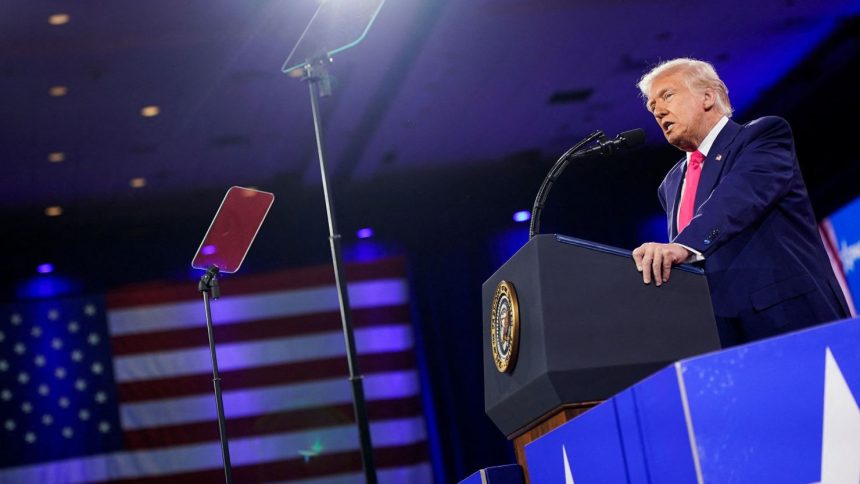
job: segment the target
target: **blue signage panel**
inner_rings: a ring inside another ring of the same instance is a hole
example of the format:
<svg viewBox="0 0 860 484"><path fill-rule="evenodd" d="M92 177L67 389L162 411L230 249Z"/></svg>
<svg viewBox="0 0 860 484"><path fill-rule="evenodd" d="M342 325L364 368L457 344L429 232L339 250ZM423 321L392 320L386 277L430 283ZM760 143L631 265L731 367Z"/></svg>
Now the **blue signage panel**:
<svg viewBox="0 0 860 484"><path fill-rule="evenodd" d="M475 472L465 479L461 480L459 484L524 484L524 479L522 470L519 464L506 465L491 467Z"/></svg>
<svg viewBox="0 0 860 484"><path fill-rule="evenodd" d="M536 483L566 483L575 469L576 479L586 482L627 482L627 467L624 461L623 447L617 421L614 403L608 402L592 409L575 419L576 425L564 425L526 445L525 450L530 481Z"/></svg>
<svg viewBox="0 0 860 484"><path fill-rule="evenodd" d="M853 395L860 395L860 323L855 322L829 325L681 362L681 366L702 473L705 482L726 482L733 479L742 482L817 482L822 479L823 423L828 416L825 395L826 377L826 363L828 358L837 365ZM860 462L860 448L856 458Z"/></svg>
<svg viewBox="0 0 860 484"><path fill-rule="evenodd" d="M526 456L532 482L589 483L617 482L622 483L824 482L860 482L860 318L818 327L682 361L660 371L572 421L526 446Z"/></svg>
<svg viewBox="0 0 860 484"><path fill-rule="evenodd" d="M646 467L644 475L648 478L644 482L696 483L695 467L682 404L681 393L676 370L669 366L628 390L633 397L630 411L636 418L623 426L625 435L634 433L634 426L641 433L640 442Z"/></svg>
<svg viewBox="0 0 860 484"><path fill-rule="evenodd" d="M832 228L835 248L838 254L843 272L856 308L856 305L860 304L860 197L827 218L826 220Z"/></svg>

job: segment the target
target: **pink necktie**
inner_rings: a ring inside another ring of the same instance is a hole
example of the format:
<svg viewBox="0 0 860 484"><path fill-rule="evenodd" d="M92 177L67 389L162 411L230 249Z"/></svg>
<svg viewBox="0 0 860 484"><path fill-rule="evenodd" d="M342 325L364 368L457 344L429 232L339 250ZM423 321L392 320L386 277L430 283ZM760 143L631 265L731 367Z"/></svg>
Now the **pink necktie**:
<svg viewBox="0 0 860 484"><path fill-rule="evenodd" d="M701 173L704 156L701 152L695 150L691 155L686 172L685 179L684 191L680 205L678 219L678 231L679 233L685 229L693 217L697 187Z"/></svg>

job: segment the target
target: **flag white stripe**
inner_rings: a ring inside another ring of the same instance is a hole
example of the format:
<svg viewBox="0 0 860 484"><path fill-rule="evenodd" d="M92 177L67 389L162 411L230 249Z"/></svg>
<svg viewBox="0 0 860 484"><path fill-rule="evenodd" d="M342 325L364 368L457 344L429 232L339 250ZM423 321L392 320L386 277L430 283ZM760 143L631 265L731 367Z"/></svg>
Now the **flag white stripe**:
<svg viewBox="0 0 860 484"><path fill-rule="evenodd" d="M73 459L10 469L0 472L0 482L19 483L51 482L56 483L75 483L102 480L164 475L221 468L220 443L216 441L202 444L188 445L156 450L125 452ZM331 453L358 450L358 435L354 424L337 427L300 432L230 440L231 463L236 467L277 461L292 457L301 458L300 450L310 449L319 442L323 447L322 453ZM427 440L423 417L412 418L371 423L371 435L375 448L408 445Z"/></svg>
<svg viewBox="0 0 860 484"><path fill-rule="evenodd" d="M223 393L225 413L228 418L235 418L259 415L268 413L348 403L352 402L351 386L346 378L307 383L232 391ZM151 402L120 405L120 414L122 429L130 430L216 420L216 413L213 394L207 394L181 398L163 399ZM420 380L416 370L370 374L364 377L364 388L367 401L409 397L420 393Z"/></svg>
<svg viewBox="0 0 860 484"><path fill-rule="evenodd" d="M434 482L432 477L433 473L432 468L429 463L423 463L417 465L407 466L391 469L377 469L377 477L380 484L401 484L405 483L414 484L431 484ZM364 482L364 476L363 472L307 479L271 482L270 484L352 484Z"/></svg>
<svg viewBox="0 0 860 484"><path fill-rule="evenodd" d="M357 427L352 424L279 435L269 437L238 439L236 447L231 446L231 462L238 466L281 460L286 456L301 457L300 451L309 451L316 445L321 445L321 452L329 453L353 450L360 447ZM401 419L371 422L371 436L375 448L407 445L426 440L426 431L423 416Z"/></svg>
<svg viewBox="0 0 860 484"><path fill-rule="evenodd" d="M345 345L342 331L333 331L312 335L216 345L219 371L239 370L268 365L291 363L345 355ZM114 373L116 381L121 383L207 373L212 373L212 363L209 346L195 348L117 357L114 360ZM411 325L401 325L363 328L354 331L357 350L363 354L403 351L413 347Z"/></svg>
<svg viewBox="0 0 860 484"><path fill-rule="evenodd" d="M305 289L238 296L224 294L223 298L212 302L212 318L215 325L247 322L276 317L284 317L338 310L337 290L334 285ZM175 329L205 326L205 313L202 300L109 310L108 316L109 329L112 336L135 334ZM405 304L408 300L408 287L405 279L380 279L371 281L348 284L348 291L351 309Z"/></svg>

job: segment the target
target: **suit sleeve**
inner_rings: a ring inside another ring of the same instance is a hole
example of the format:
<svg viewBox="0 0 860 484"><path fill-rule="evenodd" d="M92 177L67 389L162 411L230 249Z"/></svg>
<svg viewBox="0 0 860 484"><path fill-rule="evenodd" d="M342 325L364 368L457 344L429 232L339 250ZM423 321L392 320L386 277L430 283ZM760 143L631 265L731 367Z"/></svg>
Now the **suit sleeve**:
<svg viewBox="0 0 860 484"><path fill-rule="evenodd" d="M727 171L707 199L701 204L689 225L674 241L699 251L705 258L727 241L756 222L786 194L796 173L797 168L791 131L786 121L779 118L764 118L744 129L754 130L749 137L750 141L740 147L741 152L733 158L733 165L725 167Z"/></svg>

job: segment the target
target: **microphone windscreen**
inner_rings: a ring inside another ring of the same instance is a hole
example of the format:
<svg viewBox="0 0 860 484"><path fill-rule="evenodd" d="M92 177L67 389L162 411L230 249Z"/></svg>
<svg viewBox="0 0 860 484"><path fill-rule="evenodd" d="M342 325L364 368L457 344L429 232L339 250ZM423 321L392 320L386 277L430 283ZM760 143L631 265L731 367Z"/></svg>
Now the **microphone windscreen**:
<svg viewBox="0 0 860 484"><path fill-rule="evenodd" d="M629 148L635 148L639 146L644 144L645 140L645 131L639 127L635 129L631 130L620 133L619 138L625 140L626 146Z"/></svg>

